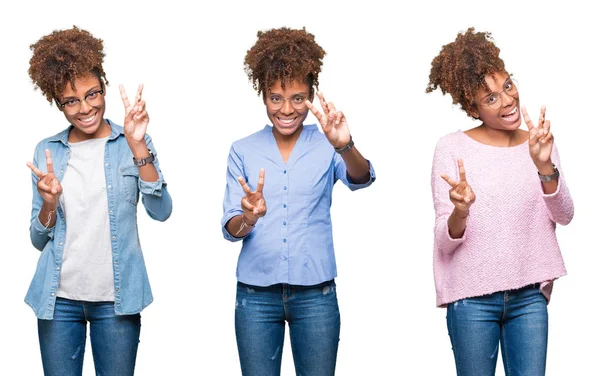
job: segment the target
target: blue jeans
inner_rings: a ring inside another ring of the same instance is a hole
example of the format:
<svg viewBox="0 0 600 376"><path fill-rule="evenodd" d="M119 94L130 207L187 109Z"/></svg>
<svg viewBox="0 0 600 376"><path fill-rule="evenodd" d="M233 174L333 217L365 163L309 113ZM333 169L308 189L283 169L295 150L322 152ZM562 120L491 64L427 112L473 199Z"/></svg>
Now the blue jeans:
<svg viewBox="0 0 600 376"><path fill-rule="evenodd" d="M506 376L543 376L545 372L548 329L547 301L539 289L539 283L524 288L491 294L485 296L465 299L449 304L447 308L447 324L456 363L457 376L481 376L494 375L500 343L504 368Z"/></svg>
<svg viewBox="0 0 600 376"><path fill-rule="evenodd" d="M114 302L93 302L75 301L61 298L57 298L53 320L38 320L38 330L43 367L45 376L82 376L83 358L86 341L86 324L90 321L90 337L95 368L97 376L133 376L141 326L139 314L118 316L114 314Z"/></svg>
<svg viewBox="0 0 600 376"><path fill-rule="evenodd" d="M289 322L290 338L296 374L304 376L334 376L340 331L340 319L335 284L333 280L314 286L305 286L278 284L266 287L251 286L238 282L237 289L235 319L236 336L242 372L244 376L263 376L280 375L281 363L285 329L285 322Z"/></svg>

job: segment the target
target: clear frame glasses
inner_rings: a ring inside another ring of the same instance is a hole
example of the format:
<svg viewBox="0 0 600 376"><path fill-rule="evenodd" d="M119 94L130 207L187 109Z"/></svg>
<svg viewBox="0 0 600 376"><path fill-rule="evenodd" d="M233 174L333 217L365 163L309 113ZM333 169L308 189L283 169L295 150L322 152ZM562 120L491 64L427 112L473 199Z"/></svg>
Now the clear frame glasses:
<svg viewBox="0 0 600 376"><path fill-rule="evenodd" d="M285 101L289 101L290 105L297 110L302 110L306 108L305 102L308 98L308 96L303 94L296 94L292 96L287 98L282 96L278 94L271 94L267 96L267 102L270 108L277 110L281 109L284 105Z"/></svg>
<svg viewBox="0 0 600 376"><path fill-rule="evenodd" d="M509 96L514 97L518 92L517 85L517 81L509 77L505 82L503 86L503 92L492 92L481 100L480 103L482 105L492 109L498 109L502 106L503 102L503 98L502 93L504 93Z"/></svg>
<svg viewBox="0 0 600 376"><path fill-rule="evenodd" d="M56 102L59 107L67 112L67 113L74 114L80 111L82 101L85 101L88 105L93 106L97 106L101 104L103 99L104 89L101 89L90 92L87 95L80 99L75 98L71 98L62 103L55 99Z"/></svg>

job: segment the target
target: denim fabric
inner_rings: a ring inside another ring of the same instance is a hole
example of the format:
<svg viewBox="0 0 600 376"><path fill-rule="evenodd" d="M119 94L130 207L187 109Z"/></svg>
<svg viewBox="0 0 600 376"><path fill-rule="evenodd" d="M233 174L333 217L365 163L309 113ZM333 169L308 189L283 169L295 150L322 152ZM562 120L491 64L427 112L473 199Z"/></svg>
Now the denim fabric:
<svg viewBox="0 0 600 376"><path fill-rule="evenodd" d="M545 371L548 329L547 301L537 285L509 291L499 292L486 296L463 299L447 305L447 323L453 349L458 376L483 376L494 375L499 351L500 348L506 376L543 376Z"/></svg>
<svg viewBox="0 0 600 376"><path fill-rule="evenodd" d="M133 375L141 327L140 314L116 316L113 302L83 302L56 298L54 320L46 320L38 319L38 330L43 367L45 376L81 376L86 340L86 324L90 322L90 335L96 375L101 376L124 376Z"/></svg>
<svg viewBox="0 0 600 376"><path fill-rule="evenodd" d="M113 264L115 295L114 312L122 315L138 313L153 300L138 236L137 221L137 204L140 193L147 213L154 219L164 221L171 215L172 202L158 164L158 158L154 163L159 175L158 182L145 182L140 179L138 169L133 163L133 156L124 136L123 128L106 119L112 130L106 145L104 161ZM57 219L54 227L45 228L38 218L43 201L37 190L37 176L32 174L33 197L31 217L30 235L32 244L41 252L36 271L24 301L33 308L37 317L41 319L53 319L56 296L62 263L62 255L67 227L63 210L59 205L57 209ZM55 174L59 180L63 179L70 153L68 135L71 128L68 128L58 134L43 140L36 147L33 162L42 172L46 172L45 149L49 149L53 160ZM157 155L150 137L146 135L146 141L149 149Z"/></svg>
<svg viewBox="0 0 600 376"><path fill-rule="evenodd" d="M240 240L227 232L226 225L231 218L242 214L241 203L244 192L236 177L242 176L253 190L257 185L260 169L265 168L265 183L263 192L268 212L244 238L236 273L238 281L258 286L268 286L279 283L299 285L314 285L332 279L337 276L330 211L334 184L338 179L352 190L368 187L377 178L370 162L370 180L363 184L356 184L348 177L344 161L329 143L324 134L320 132L316 125L304 125L287 163L284 163L270 126L233 144L228 157L227 182L223 205L222 229L224 237L232 242Z"/></svg>
<svg viewBox="0 0 600 376"><path fill-rule="evenodd" d="M279 284L267 287L252 286L238 282L236 300L235 323L237 343L242 372L243 376L267 376L280 375L286 320L289 325L291 346L297 375L308 376L334 376L340 331L340 317L334 280L311 286L297 286L285 284Z"/></svg>

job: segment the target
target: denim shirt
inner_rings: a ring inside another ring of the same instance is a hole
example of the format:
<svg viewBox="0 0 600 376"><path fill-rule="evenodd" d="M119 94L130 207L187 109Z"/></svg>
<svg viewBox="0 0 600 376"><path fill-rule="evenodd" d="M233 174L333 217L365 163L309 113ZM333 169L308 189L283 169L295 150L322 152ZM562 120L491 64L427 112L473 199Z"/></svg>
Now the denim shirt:
<svg viewBox="0 0 600 376"><path fill-rule="evenodd" d="M136 314L151 303L153 299L138 236L137 221L137 206L140 193L142 197L142 202L148 215L155 220L164 221L170 216L172 209L172 202L157 160L153 161L160 178L155 182L147 182L140 179L138 168L133 163L133 155L125 138L123 128L106 119L107 123L111 126L111 133L105 145L104 164L112 253L114 279L115 313L119 315ZM38 177L32 173L33 197L30 230L31 242L41 253L36 270L25 299L26 304L30 305L39 319L52 319L60 276L67 225L63 210L59 204L57 208L56 224L52 227L46 228L38 218L43 202L37 188ZM47 169L45 161L45 148L50 150L56 176L60 182L65 173L70 154L68 136L72 126L56 135L42 140L36 147L33 163L38 169L45 173ZM156 155L150 136L146 135L145 139L149 149Z"/></svg>
<svg viewBox="0 0 600 376"><path fill-rule="evenodd" d="M241 241L228 232L225 226L231 218L242 214L241 201L245 194L236 177L242 176L254 191L261 168L265 168L265 182L263 193L267 207L267 212L244 238L238 261L236 274L238 281L255 286L267 286L279 283L302 285L315 285L332 279L337 276L330 211L333 187L337 179L352 190L368 187L376 179L373 167L369 161L370 178L365 184L355 184L347 174L345 162L315 125L305 125L302 130L286 164L283 160L270 126L254 134L233 143L228 158L227 182L223 206L222 229L224 238L231 241Z"/></svg>

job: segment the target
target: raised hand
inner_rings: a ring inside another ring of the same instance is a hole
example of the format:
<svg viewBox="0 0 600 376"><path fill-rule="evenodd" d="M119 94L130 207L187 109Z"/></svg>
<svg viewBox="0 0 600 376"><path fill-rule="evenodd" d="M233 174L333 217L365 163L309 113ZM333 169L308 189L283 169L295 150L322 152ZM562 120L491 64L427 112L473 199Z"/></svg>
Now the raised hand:
<svg viewBox="0 0 600 376"><path fill-rule="evenodd" d="M457 161L459 169L459 183L450 178L445 174L440 176L452 187L449 191L450 200L454 205L457 211L459 211L461 217L465 217L468 215L470 207L476 198L475 194L469 185L466 178L466 173L462 159L458 159Z"/></svg>
<svg viewBox="0 0 600 376"><path fill-rule="evenodd" d="M60 195L62 194L62 187L57 177L54 175L53 164L50 151L46 148L45 152L46 156L47 172L45 173L41 172L32 162L27 162L27 165L39 179L37 183L37 188L44 202L50 210L55 210L58 205Z"/></svg>
<svg viewBox="0 0 600 376"><path fill-rule="evenodd" d="M340 111L336 110L333 102L327 102L324 98L322 92L318 91L316 96L319 98L323 112L322 114L308 99L305 103L310 110L315 116L319 122L324 133L330 143L336 148L340 148L346 146L351 140L349 128L347 124L345 115Z"/></svg>
<svg viewBox="0 0 600 376"><path fill-rule="evenodd" d="M238 180L242 187L246 195L246 196L242 198L241 203L244 217L253 224L257 222L259 218L264 216L267 211L266 202L263 195L264 181L265 172L264 168L260 170L258 182L256 189L253 193L243 177L238 177Z"/></svg>
<svg viewBox="0 0 600 376"><path fill-rule="evenodd" d="M121 97L124 105L125 111L124 129L126 137L128 141L141 142L145 141L144 137L146 132L149 121L149 116L145 108L146 103L142 99L143 84L140 84L133 104L131 104L129 100L123 85L119 85Z"/></svg>
<svg viewBox="0 0 600 376"><path fill-rule="evenodd" d="M529 130L529 150L531 158L538 169L543 165L548 163L550 161L554 138L550 130L550 121L545 119L546 107L542 106L537 128L532 122L527 112L526 108L522 107L522 113L527 126Z"/></svg>

